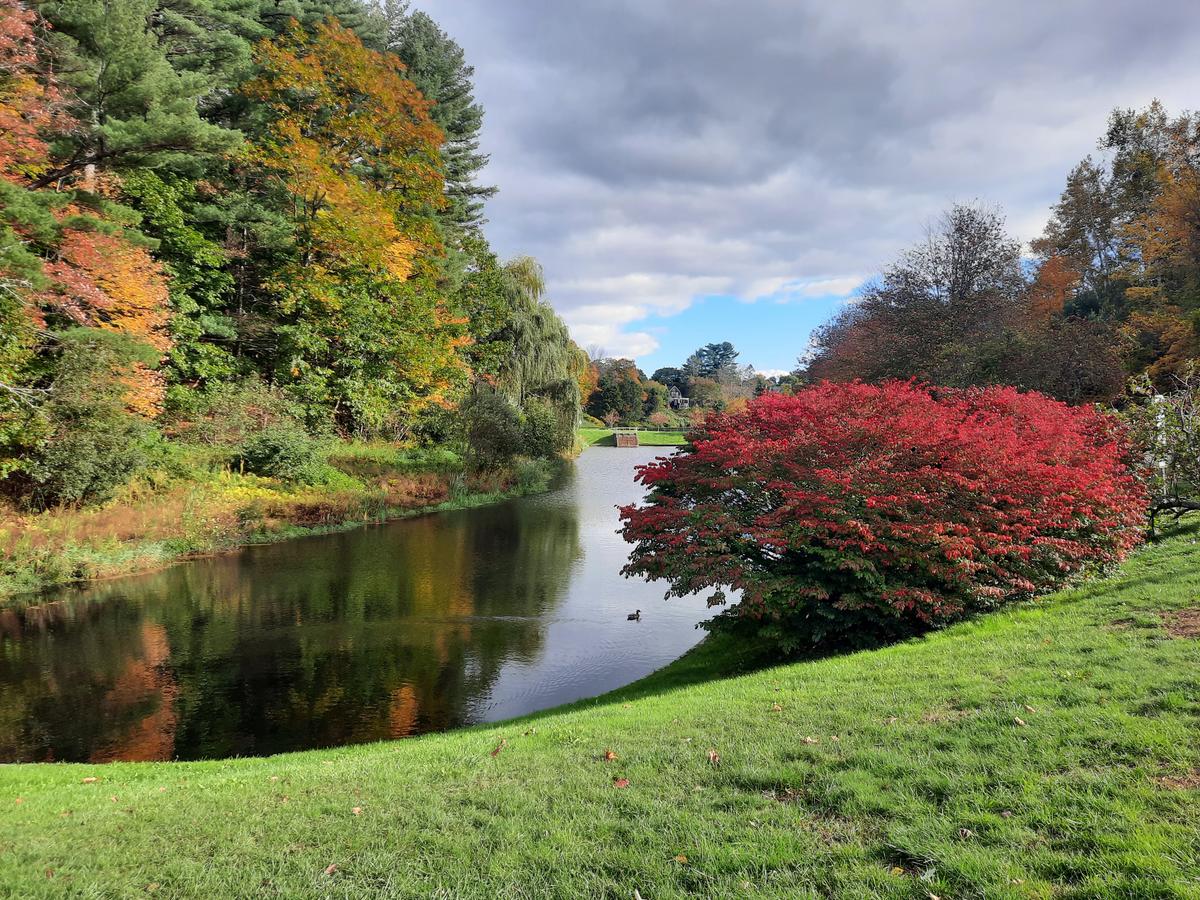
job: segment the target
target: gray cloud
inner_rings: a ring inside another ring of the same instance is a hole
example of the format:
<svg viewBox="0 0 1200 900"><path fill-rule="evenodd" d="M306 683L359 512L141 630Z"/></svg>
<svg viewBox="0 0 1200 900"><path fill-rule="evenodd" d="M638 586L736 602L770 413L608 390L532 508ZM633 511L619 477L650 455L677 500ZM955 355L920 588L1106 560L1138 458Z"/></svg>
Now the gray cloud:
<svg viewBox="0 0 1200 900"><path fill-rule="evenodd" d="M841 289L887 262L948 202L976 197L1005 207L1013 231L1025 240L1036 234L1070 167L1093 147L1113 106L1142 106L1157 96L1176 110L1193 105L1200 92L1200 21L1190 0L1135 4L1120 0L1015 0L1002 4L975 0L878 0L838 4L781 0L582 0L415 0L463 45L477 70L477 92L487 111L483 146L493 155L487 177L502 188L488 209L490 238L501 254L532 253L546 268L553 300L582 342L629 354L650 352L656 340L636 324L650 312L678 312L704 293L728 293L747 299L783 293L802 301L819 281Z"/></svg>

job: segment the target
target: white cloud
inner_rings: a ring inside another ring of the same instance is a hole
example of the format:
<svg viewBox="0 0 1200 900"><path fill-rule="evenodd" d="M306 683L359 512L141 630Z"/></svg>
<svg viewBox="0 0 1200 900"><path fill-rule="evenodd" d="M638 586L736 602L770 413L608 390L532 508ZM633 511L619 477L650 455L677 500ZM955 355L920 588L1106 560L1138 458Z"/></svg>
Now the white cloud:
<svg viewBox="0 0 1200 900"><path fill-rule="evenodd" d="M677 314L705 295L722 294L748 301L799 302L818 297L845 297L920 236L923 226L951 202L977 199L1004 207L1013 233L1025 241L1037 234L1072 165L1094 149L1112 106L1145 106L1155 95L1177 111L1200 97L1200 22L1192 0L1157 0L1150 16L1144 4L1099 0L1084 5L1017 0L1001 5L981 0L865 0L847 4L710 0L600 0L578 4L539 0L414 0L464 46L486 114L482 148L493 156L485 177L502 189L488 207L488 235L502 256L532 253L546 268L550 296L582 343L603 343L612 353L645 354L658 343L645 318Z"/></svg>

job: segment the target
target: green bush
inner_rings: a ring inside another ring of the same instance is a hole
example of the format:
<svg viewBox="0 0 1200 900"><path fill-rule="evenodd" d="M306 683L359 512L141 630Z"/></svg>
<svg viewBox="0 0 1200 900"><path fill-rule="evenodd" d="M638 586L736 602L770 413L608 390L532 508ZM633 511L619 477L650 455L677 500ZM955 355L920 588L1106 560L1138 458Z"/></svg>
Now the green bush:
<svg viewBox="0 0 1200 900"><path fill-rule="evenodd" d="M475 390L462 407L469 461L474 470L494 470L508 464L522 449L525 437L522 419L519 412L508 399L486 388Z"/></svg>
<svg viewBox="0 0 1200 900"><path fill-rule="evenodd" d="M237 462L245 471L265 477L275 478L294 483L314 484L326 481L330 470L320 444L298 425L291 423L280 423L266 428L244 441L237 456Z"/></svg>
<svg viewBox="0 0 1200 900"><path fill-rule="evenodd" d="M235 446L247 441L254 434L272 426L301 422L304 410L280 388L266 384L256 374L242 381L217 385L204 392L190 392L186 397L186 403L177 399L168 433L196 443Z"/></svg>
<svg viewBox="0 0 1200 900"><path fill-rule="evenodd" d="M157 353L119 333L79 328L55 335L56 352L47 375L47 399L35 412L33 425L25 436L26 446L13 449L20 458L13 481L29 506L40 508L62 504L80 504L104 501L158 455L162 439L148 421L128 411L124 402L128 388L121 378L134 363L153 364Z"/></svg>
<svg viewBox="0 0 1200 900"><path fill-rule="evenodd" d="M554 463L547 459L530 459L522 458L515 461L514 468L514 475L516 491L521 494L539 493L546 490L554 473Z"/></svg>
<svg viewBox="0 0 1200 900"><path fill-rule="evenodd" d="M554 411L548 402L539 398L532 398L526 403L524 427L524 444L522 451L526 456L547 458L555 455L563 450L558 432L556 417Z"/></svg>

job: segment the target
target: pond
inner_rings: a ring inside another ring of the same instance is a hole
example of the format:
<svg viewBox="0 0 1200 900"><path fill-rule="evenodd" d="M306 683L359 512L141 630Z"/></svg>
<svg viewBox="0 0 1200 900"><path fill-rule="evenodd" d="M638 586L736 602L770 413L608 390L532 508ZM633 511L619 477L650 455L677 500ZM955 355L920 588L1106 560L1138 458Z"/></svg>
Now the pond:
<svg viewBox="0 0 1200 900"><path fill-rule="evenodd" d="M704 635L693 626L710 615L701 598L662 600L665 585L620 577L629 548L619 536L616 506L642 497L634 467L664 453L663 448L593 448L584 453L559 488L549 493L471 510L435 514L336 534L256 547L177 565L160 572L58 591L27 608L0 611L0 762L204 759L267 754L388 739L506 718L605 692L638 679L681 655ZM642 621L627 621L626 614L641 608Z"/></svg>

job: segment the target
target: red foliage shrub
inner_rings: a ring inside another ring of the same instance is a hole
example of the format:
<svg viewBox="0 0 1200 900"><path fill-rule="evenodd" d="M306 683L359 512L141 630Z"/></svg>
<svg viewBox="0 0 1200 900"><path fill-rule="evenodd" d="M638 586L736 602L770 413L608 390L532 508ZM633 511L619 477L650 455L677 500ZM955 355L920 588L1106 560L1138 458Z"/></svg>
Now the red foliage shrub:
<svg viewBox="0 0 1200 900"><path fill-rule="evenodd" d="M1125 437L1116 420L1092 408L1078 407L1010 388L949 390L893 381L882 385L824 383L791 396L765 395L737 414L711 417L683 451L641 468L640 479L652 489L645 505L622 508L623 536L635 546L625 572L668 581L668 597L714 589L710 605L725 603L725 590L740 592L740 601L709 626L748 626L786 652L824 642L860 644L910 633L1049 589L1087 566L1117 561L1140 540L1147 497L1127 466Z"/></svg>

